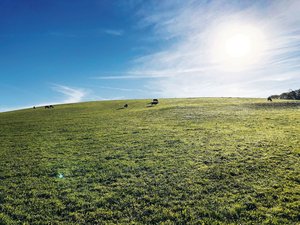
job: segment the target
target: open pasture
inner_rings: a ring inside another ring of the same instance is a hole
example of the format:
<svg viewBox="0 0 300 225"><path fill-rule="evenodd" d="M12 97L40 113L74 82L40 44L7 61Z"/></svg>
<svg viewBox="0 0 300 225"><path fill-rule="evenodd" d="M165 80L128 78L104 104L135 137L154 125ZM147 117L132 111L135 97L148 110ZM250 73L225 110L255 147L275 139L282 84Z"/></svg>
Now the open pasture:
<svg viewBox="0 0 300 225"><path fill-rule="evenodd" d="M58 105L49 111L42 108L0 113L0 224L300 224L300 103L296 101L286 101L276 100L271 103L263 99L223 98L191 98L189 99L161 99L158 105L147 107L148 100L135 100L92 102L76 104ZM129 108L120 109L126 102Z"/></svg>

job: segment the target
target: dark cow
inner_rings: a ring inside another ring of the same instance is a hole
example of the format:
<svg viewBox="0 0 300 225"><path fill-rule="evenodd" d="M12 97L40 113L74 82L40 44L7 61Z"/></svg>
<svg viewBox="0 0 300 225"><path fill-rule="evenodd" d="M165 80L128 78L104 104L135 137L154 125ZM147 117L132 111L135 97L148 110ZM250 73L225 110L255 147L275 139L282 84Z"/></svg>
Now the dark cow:
<svg viewBox="0 0 300 225"><path fill-rule="evenodd" d="M122 107L127 108L128 108L128 104L126 104Z"/></svg>
<svg viewBox="0 0 300 225"><path fill-rule="evenodd" d="M34 107L33 105L33 109L36 109L35 105Z"/></svg>
<svg viewBox="0 0 300 225"><path fill-rule="evenodd" d="M268 97L267 100L271 102L272 102L272 98L270 97Z"/></svg>
<svg viewBox="0 0 300 225"><path fill-rule="evenodd" d="M48 105L44 107L46 108L44 109L50 109L55 107L52 105Z"/></svg>
<svg viewBox="0 0 300 225"><path fill-rule="evenodd" d="M158 99L153 99L151 103L151 105L157 105L159 103Z"/></svg>

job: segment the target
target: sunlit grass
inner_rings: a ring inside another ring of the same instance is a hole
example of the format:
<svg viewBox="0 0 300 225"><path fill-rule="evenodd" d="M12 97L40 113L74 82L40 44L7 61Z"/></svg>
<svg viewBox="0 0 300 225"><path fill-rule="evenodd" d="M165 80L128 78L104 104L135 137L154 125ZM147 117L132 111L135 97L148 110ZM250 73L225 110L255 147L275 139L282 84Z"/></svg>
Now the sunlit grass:
<svg viewBox="0 0 300 225"><path fill-rule="evenodd" d="M50 110L41 108L24 110L0 114L0 224L144 224L299 224L300 186L299 164L300 148L300 104L295 101L277 101L269 103L262 99L208 98L197 99L162 99L157 106L147 107L148 100L112 101L62 105ZM125 103L129 104L129 108L119 110Z"/></svg>

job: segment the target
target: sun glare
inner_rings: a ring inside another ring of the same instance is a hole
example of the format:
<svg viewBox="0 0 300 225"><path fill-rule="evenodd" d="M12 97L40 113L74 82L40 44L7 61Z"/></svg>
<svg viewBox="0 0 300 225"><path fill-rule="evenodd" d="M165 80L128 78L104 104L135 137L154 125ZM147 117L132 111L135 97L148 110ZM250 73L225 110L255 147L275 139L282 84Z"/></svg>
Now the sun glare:
<svg viewBox="0 0 300 225"><path fill-rule="evenodd" d="M247 56L249 54L251 54L251 46L252 44L250 38L245 35L246 34L241 33L237 33L231 37L229 37L225 44L225 50L229 57L234 58L239 58Z"/></svg>
<svg viewBox="0 0 300 225"><path fill-rule="evenodd" d="M213 46L211 50L212 61L220 66L225 69L232 70L236 70L244 69L249 66L258 63L263 50L266 46L262 32L257 28L253 26L245 25L227 25L218 28L214 33Z"/></svg>

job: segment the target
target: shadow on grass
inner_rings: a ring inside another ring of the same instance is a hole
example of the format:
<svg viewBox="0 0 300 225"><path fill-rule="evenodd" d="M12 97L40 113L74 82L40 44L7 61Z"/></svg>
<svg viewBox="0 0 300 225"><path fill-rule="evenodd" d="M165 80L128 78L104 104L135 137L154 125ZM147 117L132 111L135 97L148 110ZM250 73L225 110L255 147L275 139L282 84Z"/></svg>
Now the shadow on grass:
<svg viewBox="0 0 300 225"><path fill-rule="evenodd" d="M294 102L288 102L284 101L286 102L270 102L260 103L246 104L250 107L259 109L264 108L264 109L271 108L281 109L290 108L300 108L300 101L298 102L292 101Z"/></svg>

